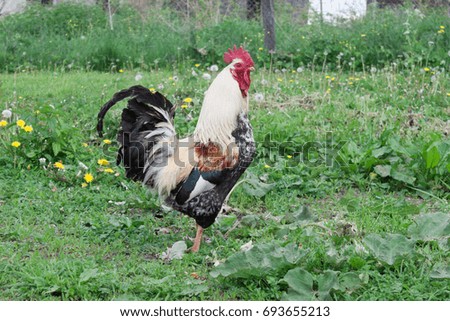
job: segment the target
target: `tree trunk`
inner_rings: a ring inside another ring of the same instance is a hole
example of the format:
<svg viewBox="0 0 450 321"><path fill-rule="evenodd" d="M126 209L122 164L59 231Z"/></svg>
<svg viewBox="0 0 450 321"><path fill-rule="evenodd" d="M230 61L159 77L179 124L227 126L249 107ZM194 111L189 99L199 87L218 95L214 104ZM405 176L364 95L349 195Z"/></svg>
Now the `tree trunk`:
<svg viewBox="0 0 450 321"><path fill-rule="evenodd" d="M247 0L247 20L251 20L256 18L258 16L261 9L261 0Z"/></svg>
<svg viewBox="0 0 450 321"><path fill-rule="evenodd" d="M261 0L261 9L263 21L264 31L264 45L266 49L270 52L274 52L276 43L275 40L275 28L274 9L274 5L273 0Z"/></svg>
<svg viewBox="0 0 450 321"><path fill-rule="evenodd" d="M107 0L96 0L96 2L99 6L101 4L104 11L108 12L108 5L109 1Z"/></svg>

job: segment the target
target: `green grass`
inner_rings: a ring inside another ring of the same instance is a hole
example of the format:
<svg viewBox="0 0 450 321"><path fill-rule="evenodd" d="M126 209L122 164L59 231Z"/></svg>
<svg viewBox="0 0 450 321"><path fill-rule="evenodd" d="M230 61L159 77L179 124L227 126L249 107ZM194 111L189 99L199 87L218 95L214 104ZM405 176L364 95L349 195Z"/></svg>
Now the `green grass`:
<svg viewBox="0 0 450 321"><path fill-rule="evenodd" d="M175 10L166 4L153 4L150 10L137 10L121 5L114 9L113 23L114 29L110 29L107 15L100 6L87 6L64 3L52 6L30 5L24 13L12 15L0 19L0 67L2 72L12 72L24 69L39 70L89 70L110 71L139 68L146 70L159 67L168 68L185 64L191 61L207 64L221 63L224 50L235 45L243 45L252 52L257 67L275 67L312 66L317 69L369 70L373 67L382 68L392 64L423 67L448 67L450 60L448 49L450 45L450 26L445 8L414 8L410 6L381 10L371 7L364 18L337 25L314 23L309 25L305 23L306 19L287 3L276 2L275 12L277 49L273 55L264 48L264 33L261 22L256 19L249 21L242 18L246 13L231 1L232 10L228 10L227 15L219 15L221 3L216 1L206 7L195 3L189 13Z"/></svg>
<svg viewBox="0 0 450 321"><path fill-rule="evenodd" d="M184 240L189 247L195 232L194 220L175 212L162 210L157 199L139 184L125 179L121 168L111 165L117 176L103 172L97 160L104 157L114 165L116 144L105 145L95 132L96 116L100 107L114 92L134 84L136 72L126 70L122 73L74 72L22 72L0 75L0 102L3 108L11 108L14 117L6 127L0 127L0 214L0 300L101 300L124 299L159 300L273 300L298 298L302 289L290 281L287 273L313 281L305 293L316 298L342 300L449 300L448 216L449 207L449 75L436 70L398 69L387 68L373 73L294 72L274 73L261 69L255 72L251 94L251 117L259 154L239 186L234 191L229 203L234 210L223 215L205 233L207 238L198 254L188 253L180 259L167 260L162 254L176 242ZM191 66L174 72L162 69L143 73L142 85L161 89L171 101L180 104L185 97L193 97L193 104L177 113L176 126L181 136L193 130L208 81L191 75ZM117 107L106 119L106 137L114 141L121 109ZM33 126L33 132L27 133L13 124L20 118ZM341 150L328 165L324 158L325 148ZM278 251L291 254L294 259L270 259ZM95 180L83 188L83 174L91 172ZM241 247L251 241L254 248L241 255ZM264 94L264 101L258 103L253 99L256 92ZM48 163L64 163L64 171L58 170ZM305 159L307 141L312 147L309 159ZM23 143L18 149L10 145L14 139ZM266 268L257 264L264 260L271 263ZM200 74L207 71L203 65L196 69ZM39 158L46 158L46 167L39 164ZM374 247L377 236L382 242Z"/></svg>

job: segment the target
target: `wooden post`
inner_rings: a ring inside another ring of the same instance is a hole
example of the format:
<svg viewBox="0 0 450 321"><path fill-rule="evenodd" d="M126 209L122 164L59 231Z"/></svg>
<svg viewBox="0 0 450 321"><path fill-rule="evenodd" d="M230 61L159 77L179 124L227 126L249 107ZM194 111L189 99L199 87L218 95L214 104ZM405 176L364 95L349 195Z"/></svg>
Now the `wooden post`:
<svg viewBox="0 0 450 321"><path fill-rule="evenodd" d="M264 32L264 46L268 51L274 53L276 45L275 36L275 28L274 9L274 5L273 0L261 0L261 9L263 22Z"/></svg>

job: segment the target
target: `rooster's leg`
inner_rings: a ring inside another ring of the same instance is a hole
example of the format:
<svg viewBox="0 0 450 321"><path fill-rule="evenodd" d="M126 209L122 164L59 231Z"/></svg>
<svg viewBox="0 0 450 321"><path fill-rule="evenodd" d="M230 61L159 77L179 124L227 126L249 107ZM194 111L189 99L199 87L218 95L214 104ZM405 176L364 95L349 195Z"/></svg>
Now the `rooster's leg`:
<svg viewBox="0 0 450 321"><path fill-rule="evenodd" d="M200 247L201 241L202 240L203 228L199 225L197 223L197 229L196 236L194 240L194 243L191 249L191 252L198 252Z"/></svg>

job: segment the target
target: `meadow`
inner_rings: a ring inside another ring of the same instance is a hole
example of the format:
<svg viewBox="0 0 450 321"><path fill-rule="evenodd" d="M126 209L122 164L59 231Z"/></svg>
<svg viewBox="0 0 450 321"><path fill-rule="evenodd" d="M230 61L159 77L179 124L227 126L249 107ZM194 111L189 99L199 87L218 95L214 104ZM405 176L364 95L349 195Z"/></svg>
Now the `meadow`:
<svg viewBox="0 0 450 321"><path fill-rule="evenodd" d="M225 211L205 233L206 238L199 253L185 253L183 249L190 246L195 232L195 221L176 212L163 209L157 198L139 184L126 179L122 168L115 166L116 135L121 108L116 107L105 120L105 137L99 138L95 130L98 109L117 91L138 83L163 93L179 106L174 123L180 136L192 132L199 114L203 93L217 73L212 64L224 65L217 58L189 56L161 67L126 63L93 68L77 61L69 71L66 65L8 63L0 77L0 109L12 112L2 114L0 125L0 300L448 300L450 284L449 256L450 214L450 143L449 139L450 89L447 52L438 45L427 58L441 52L437 59L405 62L404 58L394 57L391 62L368 63L347 54L332 60L314 58L309 62L275 59L257 45L252 52L258 62L250 91L251 119L257 144L257 157L231 195ZM443 28L436 24L432 36L447 36Z"/></svg>

